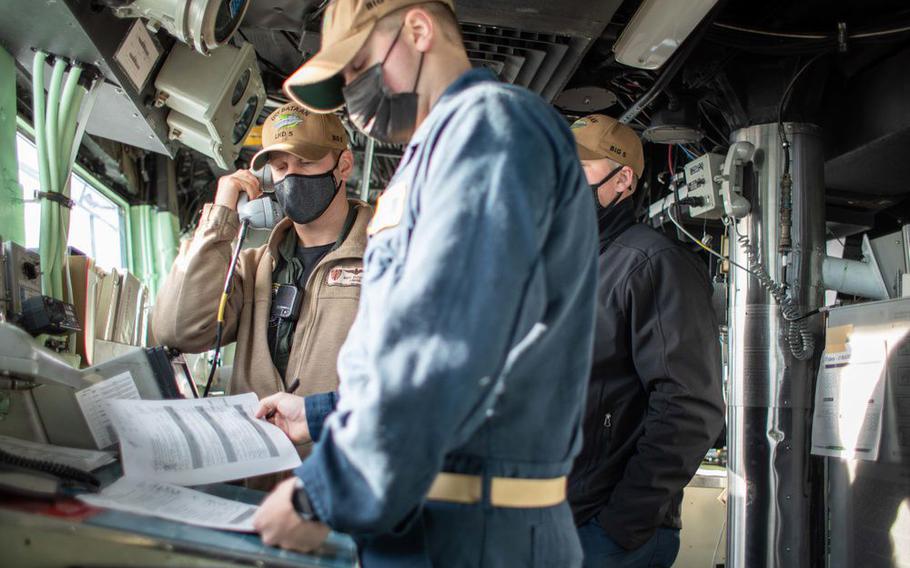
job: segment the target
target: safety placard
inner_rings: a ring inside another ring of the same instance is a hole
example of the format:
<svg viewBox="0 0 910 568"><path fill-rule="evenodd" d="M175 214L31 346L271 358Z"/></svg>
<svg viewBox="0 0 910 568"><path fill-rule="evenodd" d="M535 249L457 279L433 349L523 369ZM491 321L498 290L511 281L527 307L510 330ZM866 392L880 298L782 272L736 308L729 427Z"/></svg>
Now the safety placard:
<svg viewBox="0 0 910 568"><path fill-rule="evenodd" d="M141 20L137 20L115 53L114 58L132 82L137 91L142 90L161 54L161 51Z"/></svg>

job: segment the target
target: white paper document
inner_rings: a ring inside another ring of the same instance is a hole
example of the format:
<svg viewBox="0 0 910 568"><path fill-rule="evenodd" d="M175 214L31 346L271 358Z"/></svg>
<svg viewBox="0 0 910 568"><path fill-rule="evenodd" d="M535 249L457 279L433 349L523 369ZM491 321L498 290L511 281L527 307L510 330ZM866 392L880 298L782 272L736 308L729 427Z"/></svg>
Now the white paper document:
<svg viewBox="0 0 910 568"><path fill-rule="evenodd" d="M116 434L108 415L107 406L108 402L117 399L126 399L139 400L140 396L135 383L129 370L76 392L76 400L84 416L97 448L104 449L114 444L117 440Z"/></svg>
<svg viewBox="0 0 910 568"><path fill-rule="evenodd" d="M79 496L80 500L90 505L139 514L154 516L189 524L225 530L254 532L252 520L258 507L221 498L198 491L174 485L129 477L123 477L96 495L87 494Z"/></svg>
<svg viewBox="0 0 910 568"><path fill-rule="evenodd" d="M877 460L881 442L886 354L884 341L871 344L852 345L841 351L824 353L817 384L812 434L812 454L847 459Z"/></svg>
<svg viewBox="0 0 910 568"><path fill-rule="evenodd" d="M90 472L100 467L114 462L116 458L113 452L80 449L33 442L5 436L0 436L0 450L21 457L35 460L48 461L69 466L86 472Z"/></svg>
<svg viewBox="0 0 910 568"><path fill-rule="evenodd" d="M178 400L114 400L109 403L109 412L121 443L121 456L125 476L179 485L200 485L238 479L292 469L301 463L295 447L283 432L274 425L254 417L259 405L257 396L252 392L240 395L214 398Z"/></svg>

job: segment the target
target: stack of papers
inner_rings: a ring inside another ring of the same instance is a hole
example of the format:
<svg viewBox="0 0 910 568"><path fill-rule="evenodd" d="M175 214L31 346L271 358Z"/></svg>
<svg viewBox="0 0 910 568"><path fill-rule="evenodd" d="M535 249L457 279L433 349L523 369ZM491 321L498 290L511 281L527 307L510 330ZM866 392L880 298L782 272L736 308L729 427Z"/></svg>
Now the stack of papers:
<svg viewBox="0 0 910 568"><path fill-rule="evenodd" d="M109 403L108 414L120 440L123 468L126 476L180 485L198 485L239 479L291 469L300 465L300 459L292 443L279 428L254 416L260 404L254 392L235 396L181 400L114 400Z"/></svg>
<svg viewBox="0 0 910 568"><path fill-rule="evenodd" d="M212 496L183 486L215 483L292 469L301 463L295 447L281 430L266 421L254 417L260 403L254 393L225 397L182 400L135 400L121 384L118 390L128 394L124 399L105 401L103 411L97 414L100 436L119 439L124 476L97 495L84 495L79 498L92 505L160 517L196 525L229 530L252 531L252 519L257 507Z"/></svg>
<svg viewBox="0 0 910 568"><path fill-rule="evenodd" d="M251 505L217 497L198 491L170 484L127 477L123 477L97 495L85 495L78 497L84 502L90 505L163 518L174 521L213 528L246 532L253 532L252 519L258 507Z"/></svg>

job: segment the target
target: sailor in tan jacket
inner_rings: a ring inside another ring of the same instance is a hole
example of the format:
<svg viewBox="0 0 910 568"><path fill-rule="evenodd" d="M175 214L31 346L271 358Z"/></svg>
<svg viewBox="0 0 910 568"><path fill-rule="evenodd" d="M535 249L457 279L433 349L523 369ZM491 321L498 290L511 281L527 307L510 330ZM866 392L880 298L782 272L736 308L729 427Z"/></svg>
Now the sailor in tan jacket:
<svg viewBox="0 0 910 568"><path fill-rule="evenodd" d="M253 169L269 167L274 178L275 196L287 215L273 230L266 245L241 252L226 312L223 344L237 341L230 387L230 393L256 392L260 398L285 390L296 378L301 382L295 393L305 397L338 390L336 363L339 350L355 317L359 299L367 226L372 212L367 204L346 198L346 182L354 164L346 132L337 116L314 114L295 104L288 104L271 113L263 127L263 149L253 158ZM237 211L238 198L245 192L251 200L261 196L260 181L250 171L242 170L219 179L215 202L205 205L193 239L184 245L158 297L152 315L152 333L159 342L188 353L202 352L213 348L219 299L228 268L232 242L238 235L240 223ZM302 299L296 312L285 318L277 313L278 302L272 300L283 285L283 298L296 291Z"/></svg>

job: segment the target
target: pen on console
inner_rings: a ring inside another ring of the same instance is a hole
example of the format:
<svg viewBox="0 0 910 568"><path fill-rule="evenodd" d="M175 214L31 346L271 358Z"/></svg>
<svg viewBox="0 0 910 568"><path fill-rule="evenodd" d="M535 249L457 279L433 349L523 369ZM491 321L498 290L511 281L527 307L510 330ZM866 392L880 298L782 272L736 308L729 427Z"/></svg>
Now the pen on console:
<svg viewBox="0 0 910 568"><path fill-rule="evenodd" d="M285 391L291 393L297 390L300 384L299 378L295 378ZM270 420L274 417L277 412L277 406L267 413L265 417L266 420Z"/></svg>

